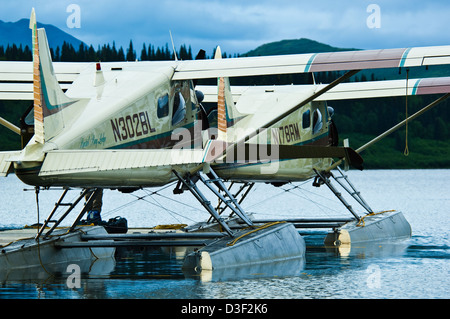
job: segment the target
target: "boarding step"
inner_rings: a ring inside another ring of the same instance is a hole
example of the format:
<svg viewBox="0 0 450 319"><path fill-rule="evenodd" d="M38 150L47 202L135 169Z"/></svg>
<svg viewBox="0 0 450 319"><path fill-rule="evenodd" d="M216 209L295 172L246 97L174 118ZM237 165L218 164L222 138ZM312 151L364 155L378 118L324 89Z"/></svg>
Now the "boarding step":
<svg viewBox="0 0 450 319"><path fill-rule="evenodd" d="M79 195L72 203L64 202L64 198L65 198L69 190L68 188L65 188L62 194L59 199L55 204L53 209L49 215L44 221L44 222L34 239L38 240L42 236L47 239L50 235L60 224L67 216L78 204L82 199L86 198L87 200L84 205L84 207L69 230L69 232L74 230L74 229L79 222L90 206L92 202L101 191L101 189L84 189ZM57 220L52 219L57 211L61 207L67 207L67 209L62 213L61 217ZM44 231L48 228L50 223L53 224L48 231L44 235Z"/></svg>

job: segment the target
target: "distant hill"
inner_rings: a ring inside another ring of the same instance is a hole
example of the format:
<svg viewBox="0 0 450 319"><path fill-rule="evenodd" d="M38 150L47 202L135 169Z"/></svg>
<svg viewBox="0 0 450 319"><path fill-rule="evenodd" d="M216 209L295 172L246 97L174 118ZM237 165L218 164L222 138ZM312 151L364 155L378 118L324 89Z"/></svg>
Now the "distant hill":
<svg viewBox="0 0 450 319"><path fill-rule="evenodd" d="M285 40L264 44L260 46L255 49L243 54L243 56L258 56L277 55L298 54L307 53L330 52L344 51L355 50L359 50L354 48L339 48L335 47L312 40L304 38L299 39L293 39Z"/></svg>
<svg viewBox="0 0 450 319"><path fill-rule="evenodd" d="M0 46L6 48L9 43L9 45L16 44L16 46L22 45L24 48L27 44L31 49L31 31L29 28L29 19L22 19L16 22L5 22L0 20ZM71 44L76 48L83 42L58 28L52 25L40 23L38 21L37 28L45 28L49 43L50 48L62 47L64 42Z"/></svg>
<svg viewBox="0 0 450 319"><path fill-rule="evenodd" d="M295 39L285 40L263 44L255 49L241 55L242 56L261 56L282 55L293 54L316 53L329 52L348 51L361 50L356 48L341 48L335 47L309 39L303 38L299 39ZM397 69L388 68L390 69L385 69L363 70L357 76L358 79L363 77L368 80L372 78L379 80L404 79L406 75L405 71L402 72ZM413 78L430 77L449 76L450 72L450 65L422 67L410 68L409 77Z"/></svg>

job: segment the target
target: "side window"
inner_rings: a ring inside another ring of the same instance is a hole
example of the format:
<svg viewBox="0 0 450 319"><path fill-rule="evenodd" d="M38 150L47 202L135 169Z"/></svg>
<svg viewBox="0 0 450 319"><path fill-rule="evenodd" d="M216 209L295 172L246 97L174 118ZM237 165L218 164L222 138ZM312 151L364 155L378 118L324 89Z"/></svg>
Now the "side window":
<svg viewBox="0 0 450 319"><path fill-rule="evenodd" d="M185 118L186 114L186 104L183 96L180 92L176 92L174 98L173 114L172 119L172 125L175 125L179 123Z"/></svg>
<svg viewBox="0 0 450 319"><path fill-rule="evenodd" d="M157 114L158 118L160 118L168 116L169 112L169 95L167 94L164 95L158 98L157 107Z"/></svg>
<svg viewBox="0 0 450 319"><path fill-rule="evenodd" d="M180 81L181 82L174 82L173 88L172 99L173 99L172 104L172 125L176 125L183 121L186 117L186 101L189 101L189 95L190 93L189 86L185 85L188 83Z"/></svg>
<svg viewBox="0 0 450 319"><path fill-rule="evenodd" d="M310 110L308 110L304 112L302 116L302 128L305 129L309 128L311 124L310 115Z"/></svg>
<svg viewBox="0 0 450 319"><path fill-rule="evenodd" d="M314 111L313 118L313 134L315 134L322 129L323 125L322 116L321 112L317 109Z"/></svg>

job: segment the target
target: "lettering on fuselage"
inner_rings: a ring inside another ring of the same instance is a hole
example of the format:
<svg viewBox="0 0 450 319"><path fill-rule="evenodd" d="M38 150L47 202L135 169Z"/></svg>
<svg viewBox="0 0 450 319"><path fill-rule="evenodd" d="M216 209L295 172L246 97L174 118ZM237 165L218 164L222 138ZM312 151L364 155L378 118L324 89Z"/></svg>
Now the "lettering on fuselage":
<svg viewBox="0 0 450 319"><path fill-rule="evenodd" d="M111 124L114 136L116 142L124 141L130 139L147 135L156 131L151 127L147 111L133 114L123 117L115 118L111 120Z"/></svg>
<svg viewBox="0 0 450 319"><path fill-rule="evenodd" d="M293 142L301 140L300 139L300 135L299 128L297 123L293 124L291 124L279 127L278 129L279 131L279 141L281 144Z"/></svg>
<svg viewBox="0 0 450 319"><path fill-rule="evenodd" d="M105 144L107 139L104 132L98 135L98 136L93 133L85 137L81 138L80 147L82 149L88 148L91 147L97 147L97 148L101 147Z"/></svg>

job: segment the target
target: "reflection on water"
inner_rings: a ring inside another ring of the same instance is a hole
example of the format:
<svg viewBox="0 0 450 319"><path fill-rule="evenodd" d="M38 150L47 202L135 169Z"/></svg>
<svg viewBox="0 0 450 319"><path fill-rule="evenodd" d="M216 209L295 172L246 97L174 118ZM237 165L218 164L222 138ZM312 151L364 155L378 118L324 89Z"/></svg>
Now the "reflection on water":
<svg viewBox="0 0 450 319"><path fill-rule="evenodd" d="M300 275L305 265L305 258L292 258L292 259L270 263L263 263L252 265L238 266L216 269L212 271L204 270L197 274L194 270L183 270L186 277L200 280L202 282L214 282L233 281L245 279L270 278L277 277L296 276Z"/></svg>
<svg viewBox="0 0 450 319"><path fill-rule="evenodd" d="M248 298L332 298L373 297L372 292L378 298L381 290L368 289L369 267L375 264L384 281L394 280L385 270L407 258L426 258L449 259L448 246L413 245L414 239L397 242L390 242L342 247L326 247L321 243L325 233L313 232L304 235L307 246L306 257L277 263L219 269L209 272L196 273L182 270L183 257L187 252L186 248L160 250L153 248L127 250L121 249L114 260L99 259L90 265L81 264L81 284L79 288L69 288L67 282L69 275L64 264L51 275L39 269L10 272L1 278L0 289L0 298L149 298L153 299L172 298L227 298L231 297ZM395 297L398 291L390 286L390 290L384 291L386 298ZM335 287L343 285L347 288L337 292ZM405 266L411 270L415 268L410 265ZM429 279L438 282L438 277ZM425 272L427 267L422 267Z"/></svg>
<svg viewBox="0 0 450 319"><path fill-rule="evenodd" d="M4 273L0 273L0 299L13 298L107 298L152 298L156 299L175 298L179 299L214 298L419 298L448 298L450 294L450 248L448 209L448 181L450 177L450 170L411 170L407 171L373 171L349 173L354 184L358 186L371 206L380 206L380 210L394 208L402 211L412 227L413 235L411 239L398 242L357 245L336 248L324 247L323 242L326 233L322 231L302 232L307 246L305 259L290 261L276 265L263 265L199 274L185 273L181 268L185 250L168 249L163 251L152 249L121 251L113 262L98 260L89 265L81 265L81 288L69 288L67 284L68 274L65 265L51 276L41 270ZM265 202L261 212L289 212L295 216L313 209L300 204L297 195L282 201ZM5 219L0 226L29 224L34 212L27 211L32 204L18 210L16 206L25 200L14 199L12 206L24 216L12 212L3 214ZM250 200L259 201L263 198L268 198L280 190L265 188L263 194L253 193ZM136 208L132 215L138 220L144 219ZM0 187L2 192L7 192L9 187L4 188ZM32 203L35 196L30 193ZM13 197L15 193L6 197Z"/></svg>
<svg viewBox="0 0 450 319"><path fill-rule="evenodd" d="M80 264L81 272L80 287L69 288L67 281L71 273L67 271L67 265L62 265L57 269L52 269L52 274L48 274L49 270L37 269L17 270L9 273L1 278L1 294L6 297L19 298L165 298L208 298L216 293L210 290L213 283L223 283L232 287L243 281L254 284L254 280L262 282L268 279L273 286L273 279L284 280L288 278L303 285L313 276L317 278L329 275L355 265L366 259L391 258L403 255L405 251L417 249L416 245L408 247L407 241L336 247L323 247L324 232L311 232L303 235L307 244L306 257L273 263L258 264L242 267L233 267L198 273L182 269L183 257L192 249L182 247L162 249L155 248L131 249L122 248L116 252L116 259L99 259L91 264L86 263ZM276 295L281 298L290 298L292 295Z"/></svg>
<svg viewBox="0 0 450 319"><path fill-rule="evenodd" d="M117 252L116 263L116 269L109 275L113 278L144 279L159 278L183 279L184 277L181 268L184 256L188 251L185 247L163 248L161 249L148 247L150 248L138 249L121 249Z"/></svg>
<svg viewBox="0 0 450 319"><path fill-rule="evenodd" d="M198 280L202 282L207 282L230 281L235 280L273 277L296 276L300 274L304 267L305 263L305 258L297 258L271 263L262 263L237 267L239 266L217 269L210 271L204 271L198 272L193 269L182 269L182 265L186 254L190 252L192 248L178 247L164 249L148 248L140 250L121 250L117 259L115 270L110 274L110 277L118 278L139 279L147 278L188 279Z"/></svg>
<svg viewBox="0 0 450 319"><path fill-rule="evenodd" d="M0 269L0 282L10 282L19 281L23 282L32 281L45 283L54 278L58 278L68 276L74 272L69 266L75 264L78 266L77 271L83 276L102 276L110 274L115 268L115 258L103 258L90 261L85 259L71 263L67 262L67 263L52 264L44 266L29 267L25 267L21 269Z"/></svg>

